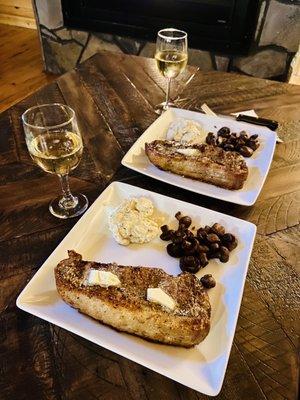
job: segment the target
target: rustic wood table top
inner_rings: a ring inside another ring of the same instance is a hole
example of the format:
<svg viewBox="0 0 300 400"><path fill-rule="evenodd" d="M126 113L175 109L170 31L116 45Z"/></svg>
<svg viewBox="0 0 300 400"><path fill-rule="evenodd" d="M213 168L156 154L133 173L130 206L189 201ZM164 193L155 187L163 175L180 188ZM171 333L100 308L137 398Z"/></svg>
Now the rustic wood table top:
<svg viewBox="0 0 300 400"><path fill-rule="evenodd" d="M152 371L16 308L16 298L26 284L75 223L77 219L65 221L54 218L48 211L48 203L59 191L57 178L41 171L30 159L26 146L20 116L28 108L34 105L55 102L66 103L75 109L83 136L85 148L82 161L71 177L71 188L87 194L91 203L113 179L122 181L230 214L255 223L258 230L252 255L236 332L223 387L217 398L226 400L245 399L297 399L299 360L299 271L300 149L300 87L233 74L214 72L203 73L195 67L188 67L173 86L171 96L181 108L198 110L204 101L215 111L223 114L253 108L260 116L277 120L280 124L279 133L284 142L277 145L271 169L257 203L251 207L238 206L191 193L159 182L129 170L120 165L121 158L139 136L158 117L152 109L163 100L166 83L157 71L153 60L121 54L99 53L72 71L12 107L0 115L0 286L0 327L1 373L0 398L13 400L74 399L195 400L207 397Z"/></svg>

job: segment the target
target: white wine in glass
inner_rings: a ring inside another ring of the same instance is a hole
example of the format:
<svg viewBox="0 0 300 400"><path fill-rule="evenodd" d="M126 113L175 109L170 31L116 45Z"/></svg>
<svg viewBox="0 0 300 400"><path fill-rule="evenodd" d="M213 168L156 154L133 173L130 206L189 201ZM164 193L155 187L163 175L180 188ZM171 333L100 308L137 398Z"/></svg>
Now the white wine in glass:
<svg viewBox="0 0 300 400"><path fill-rule="evenodd" d="M39 135L28 141L28 149L33 160L46 172L59 175L65 175L77 167L81 159L83 148L81 139L76 133L65 131L61 133L49 133Z"/></svg>
<svg viewBox="0 0 300 400"><path fill-rule="evenodd" d="M188 58L187 49L187 33L173 28L168 28L159 31L157 37L155 57L158 69L163 76L167 78L167 82L166 101L156 106L155 111L160 114L174 104L169 102L171 80L177 77L186 67Z"/></svg>
<svg viewBox="0 0 300 400"><path fill-rule="evenodd" d="M187 62L187 55L183 53L176 51L163 51L155 53L155 57L157 64L158 69L163 76L169 79L175 78L185 69Z"/></svg>
<svg viewBox="0 0 300 400"><path fill-rule="evenodd" d="M83 145L74 110L66 105L55 103L35 106L29 109L22 115L22 119L25 133L26 143L31 157L36 163L41 168L46 172L57 175L60 179L62 191L62 196L55 199L50 203L49 208L50 212L55 216L61 218L68 218L75 217L82 214L88 208L88 199L82 194L72 195L69 187L68 174L77 167L81 159L83 149Z"/></svg>

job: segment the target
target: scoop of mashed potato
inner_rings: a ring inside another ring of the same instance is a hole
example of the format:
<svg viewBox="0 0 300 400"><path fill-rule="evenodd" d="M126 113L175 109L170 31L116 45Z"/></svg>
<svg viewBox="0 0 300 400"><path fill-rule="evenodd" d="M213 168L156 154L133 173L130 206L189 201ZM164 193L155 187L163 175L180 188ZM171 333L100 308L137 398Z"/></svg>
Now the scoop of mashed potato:
<svg viewBox="0 0 300 400"><path fill-rule="evenodd" d="M167 131L166 138L168 140L172 140L180 142L186 144L197 144L204 143L207 133L204 129L202 125L198 122L191 120L180 118L176 118L170 125Z"/></svg>
<svg viewBox="0 0 300 400"><path fill-rule="evenodd" d="M146 243L151 241L159 232L159 227L153 218L154 207L152 201L146 198L143 197L139 198L133 198L126 200L112 212L109 218L109 228L117 242L122 245L128 245L131 243Z"/></svg>

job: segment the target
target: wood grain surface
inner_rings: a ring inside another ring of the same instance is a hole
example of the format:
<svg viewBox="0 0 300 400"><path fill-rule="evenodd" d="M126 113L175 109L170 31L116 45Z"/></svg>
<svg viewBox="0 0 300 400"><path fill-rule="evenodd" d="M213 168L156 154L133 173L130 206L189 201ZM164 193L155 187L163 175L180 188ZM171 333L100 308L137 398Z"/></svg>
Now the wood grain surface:
<svg viewBox="0 0 300 400"><path fill-rule="evenodd" d="M284 142L276 146L276 151L270 172L257 203L249 208L222 202L175 188L128 170L119 164L122 156L142 133L156 118L153 107L163 99L166 84L157 71L153 60L138 57L103 52L94 56L74 70L2 113L0 119L0 332L1 369L0 399L36 400L85 399L113 400L117 399L148 400L203 400L207 397L66 331L17 309L15 303L18 294L74 224L76 220L62 221L53 217L48 210L48 203L59 190L57 179L44 173L34 165L28 154L20 119L20 114L32 105L53 102L67 103L76 110L85 145L82 162L71 176L71 188L87 194L91 203L113 179L122 181L230 214L253 222L259 227L252 255L236 332L223 387L217 398L221 400L292 400L297 398L299 380L299 296L300 282L299 278L300 150L300 87L232 74L213 72L203 73L196 68L188 67L172 87L172 99L182 108L198 110L204 101L217 112L226 114L231 112L253 108L262 116L278 120L280 124L279 132Z"/></svg>
<svg viewBox="0 0 300 400"><path fill-rule="evenodd" d="M42 58L40 43L37 30L28 29L14 26L5 25L0 23L0 113L30 94L39 89L46 84L51 82L58 76L44 72L44 66Z"/></svg>
<svg viewBox="0 0 300 400"><path fill-rule="evenodd" d="M36 23L33 9L32 0L0 0L0 23L27 28L36 29Z"/></svg>

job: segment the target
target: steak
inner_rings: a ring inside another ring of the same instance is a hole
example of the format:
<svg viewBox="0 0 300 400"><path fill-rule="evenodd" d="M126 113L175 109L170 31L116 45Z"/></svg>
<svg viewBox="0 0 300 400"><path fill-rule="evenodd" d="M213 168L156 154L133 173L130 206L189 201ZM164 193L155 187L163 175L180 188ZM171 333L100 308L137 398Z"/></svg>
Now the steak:
<svg viewBox="0 0 300 400"><path fill-rule="evenodd" d="M171 276L159 268L124 266L114 264L99 263L82 260L82 256L74 251L68 251L69 257L58 264L55 268L55 275L57 290L64 301L81 312L86 314L120 331L124 331L152 341L187 347L191 347L201 342L208 334L210 327L210 320L211 308L208 296L201 283L193 274L183 273L177 276ZM120 281L120 286L103 287L99 285L88 286L86 282L90 269L107 271L116 275ZM147 300L147 288L160 288L176 302L176 307L172 310Z"/></svg>
<svg viewBox="0 0 300 400"><path fill-rule="evenodd" d="M227 189L241 189L248 175L248 168L243 157L236 152L231 151L227 151L215 146L204 144L200 144L188 145L173 141L160 140L156 140L145 144L145 151L151 163L163 170L172 172L176 174L202 181L208 183Z"/></svg>

